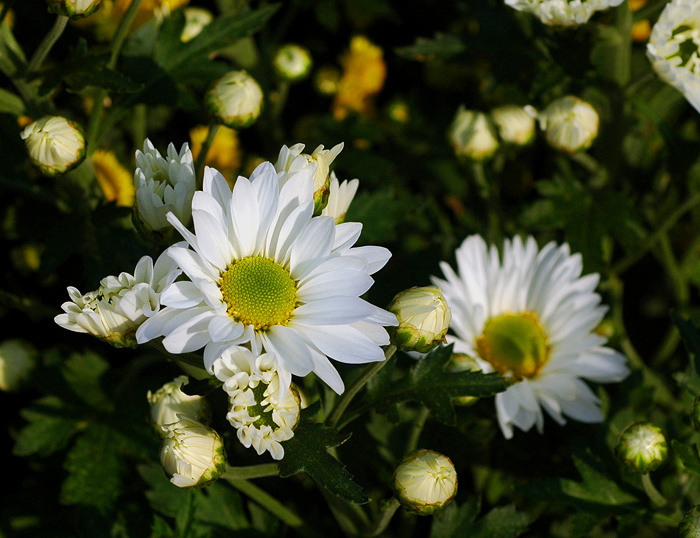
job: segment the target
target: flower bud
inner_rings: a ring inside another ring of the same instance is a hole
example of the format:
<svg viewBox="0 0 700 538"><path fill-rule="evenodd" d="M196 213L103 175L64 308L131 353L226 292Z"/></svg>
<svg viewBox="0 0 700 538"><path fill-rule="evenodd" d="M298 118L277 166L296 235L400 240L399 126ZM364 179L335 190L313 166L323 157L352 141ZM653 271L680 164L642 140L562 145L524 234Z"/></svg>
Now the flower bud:
<svg viewBox="0 0 700 538"><path fill-rule="evenodd" d="M473 357L463 353L454 353L445 366L445 371L449 373L456 373L468 371L481 371L481 368ZM471 405L480 399L476 396L460 396L452 399L453 403L458 405L467 406Z"/></svg>
<svg viewBox="0 0 700 538"><path fill-rule="evenodd" d="M163 431L161 427L178 422L178 415L185 416L194 420L204 422L209 413L209 408L205 399L198 395L188 395L180 389L189 382L187 376L181 375L164 385L154 393L148 390L147 399L151 408L151 418L159 433Z"/></svg>
<svg viewBox="0 0 700 538"><path fill-rule="evenodd" d="M180 38L182 42L188 42L195 38L213 19L212 13L206 9L198 7L188 7L184 9L185 25L182 31Z"/></svg>
<svg viewBox="0 0 700 538"><path fill-rule="evenodd" d="M20 136L25 142L31 162L46 176L53 176L64 173L79 165L85 157L86 147L83 131L77 124L63 117L55 116L46 116L26 126Z"/></svg>
<svg viewBox="0 0 700 538"><path fill-rule="evenodd" d="M532 107L525 108L513 105L505 105L491 110L491 117L496 125L501 139L504 143L520 146L528 145L533 141L535 133L535 119L536 113Z"/></svg>
<svg viewBox="0 0 700 538"><path fill-rule="evenodd" d="M68 16L72 19L79 19L88 16L97 10L102 5L102 0L47 0L48 7L49 11L58 15Z"/></svg>
<svg viewBox="0 0 700 538"><path fill-rule="evenodd" d="M418 515L430 515L442 509L457 494L457 474L451 460L442 454L429 450L417 450L405 456L395 469L393 477L393 490L398 501L408 510Z"/></svg>
<svg viewBox="0 0 700 538"><path fill-rule="evenodd" d="M248 127L256 121L261 112L263 101L263 93L258 83L244 70L230 72L220 78L208 92L205 98L207 110L222 123L231 128L238 129Z"/></svg>
<svg viewBox="0 0 700 538"><path fill-rule="evenodd" d="M589 148L597 136L599 127L599 117L594 107L587 102L575 96L565 96L550 103L538 116L540 128L544 130L547 141L553 148L569 153L573 153Z"/></svg>
<svg viewBox="0 0 700 538"><path fill-rule="evenodd" d="M398 348L407 351L414 351L425 353L444 342L451 319L451 312L439 288L431 286L425 287L413 287L396 295L387 308L398 317L399 326L393 329L395 342Z"/></svg>
<svg viewBox="0 0 700 538"><path fill-rule="evenodd" d="M621 434L615 447L615 453L618 459L632 472L643 474L656 470L667 457L668 449L665 437L661 429L650 423L634 423L627 427Z"/></svg>
<svg viewBox="0 0 700 538"><path fill-rule="evenodd" d="M495 129L488 118L484 113L470 110L461 105L448 131L449 140L457 156L475 161L479 161L490 158L496 151L499 145Z"/></svg>
<svg viewBox="0 0 700 538"><path fill-rule="evenodd" d="M160 457L162 466L173 484L181 488L190 487L199 487L207 485L218 479L224 470L226 461L223 443L217 432L195 420L181 415L178 422L162 427L164 438Z"/></svg>
<svg viewBox="0 0 700 538"><path fill-rule="evenodd" d="M335 95L338 90L338 85L341 78L341 72L337 67L331 66L323 66L316 71L313 79L314 87L319 94L328 96Z"/></svg>
<svg viewBox="0 0 700 538"><path fill-rule="evenodd" d="M679 538L697 538L700 534L700 505L694 505L684 516L679 525Z"/></svg>
<svg viewBox="0 0 700 538"><path fill-rule="evenodd" d="M6 340L0 344L0 390L7 391L14 391L20 388L27 379L36 365L36 350L28 343L18 339Z"/></svg>
<svg viewBox="0 0 700 538"><path fill-rule="evenodd" d="M313 172L314 192L314 214L319 215L327 205L330 194L330 165L343 148L345 144L341 143L330 149L324 149L323 145L318 146L311 155L301 153L304 148L304 144L297 144L291 147L283 146L275 166L276 172L287 172L287 178L283 180L285 182L298 173L311 171L310 167L315 167Z"/></svg>
<svg viewBox="0 0 700 538"><path fill-rule="evenodd" d="M309 75L312 65L312 58L308 49L296 44L286 44L277 51L273 60L273 66L278 76L282 79L291 82L295 82L304 79Z"/></svg>

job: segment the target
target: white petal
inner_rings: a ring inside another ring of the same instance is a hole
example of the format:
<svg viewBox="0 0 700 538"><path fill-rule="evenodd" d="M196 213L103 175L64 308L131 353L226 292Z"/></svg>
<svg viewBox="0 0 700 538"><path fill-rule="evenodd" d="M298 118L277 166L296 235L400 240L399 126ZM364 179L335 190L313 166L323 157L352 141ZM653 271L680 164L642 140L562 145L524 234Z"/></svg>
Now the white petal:
<svg viewBox="0 0 700 538"><path fill-rule="evenodd" d="M306 337L322 352L328 356L340 362L358 364L370 362L378 362L386 359L381 348L355 328L348 326L303 326L295 324L289 327L296 329Z"/></svg>
<svg viewBox="0 0 700 538"><path fill-rule="evenodd" d="M348 324L365 319L374 312L374 308L368 303L361 299L352 297L335 297L312 302L301 306L295 309L292 316L292 320L309 325L335 325Z"/></svg>

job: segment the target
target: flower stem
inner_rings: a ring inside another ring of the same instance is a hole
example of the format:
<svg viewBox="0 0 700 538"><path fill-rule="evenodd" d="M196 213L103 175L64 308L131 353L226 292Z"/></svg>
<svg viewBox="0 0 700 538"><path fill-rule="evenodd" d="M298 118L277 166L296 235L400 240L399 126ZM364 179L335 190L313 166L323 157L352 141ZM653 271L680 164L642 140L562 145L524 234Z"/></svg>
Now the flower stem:
<svg viewBox="0 0 700 538"><path fill-rule="evenodd" d="M30 74L38 70L48 54L63 32L66 27L69 17L63 15L59 15L51 28L42 41L27 65L27 73Z"/></svg>
<svg viewBox="0 0 700 538"><path fill-rule="evenodd" d="M615 9L615 23L619 34L620 40L616 48L614 58L616 80L621 87L627 86L630 82L631 68L632 42L631 32L632 28L632 14L627 1L625 1Z"/></svg>
<svg viewBox="0 0 700 538"><path fill-rule="evenodd" d="M260 488L246 480L228 477L228 472L221 477L229 483L235 488L253 500L276 517L285 524L291 527L300 527L304 525L303 520L293 511L285 506L276 499Z"/></svg>
<svg viewBox="0 0 700 538"><path fill-rule="evenodd" d="M380 371L386 364L396 351L396 345L390 344L385 349L385 360L370 364L366 367L360 375L346 390L338 400L328 416L326 422L328 426L333 428L337 425L348 406L354 397L376 373Z"/></svg>
<svg viewBox="0 0 700 538"><path fill-rule="evenodd" d="M383 511L380 518L366 531L360 535L363 536L372 538L380 535L387 527L400 505L399 501L394 496Z"/></svg>
<svg viewBox="0 0 700 538"><path fill-rule="evenodd" d="M494 243L498 243L502 240L500 228L499 191L498 186L493 177L490 181L487 177L484 169L483 162L475 162L472 166L472 173L480 194L486 206L488 225L488 233L490 241Z"/></svg>
<svg viewBox="0 0 700 538"><path fill-rule="evenodd" d="M277 463L269 463L264 464L236 467L227 467L226 470L221 477L227 480L243 480L273 476L279 476L279 471Z"/></svg>
<svg viewBox="0 0 700 538"><path fill-rule="evenodd" d="M415 421L412 426L409 438L406 447L406 453L409 453L413 451L418 447L418 443L424 427L430 413L429 408L422 406Z"/></svg>
<svg viewBox="0 0 700 538"><path fill-rule="evenodd" d="M203 170L207 155L221 124L216 123L209 126L206 139L203 143L195 163L195 176L197 179L198 189L202 188L201 186L203 174Z"/></svg>
<svg viewBox="0 0 700 538"><path fill-rule="evenodd" d="M642 474L642 483L645 491L654 507L660 508L666 505L668 501L664 498L662 494L656 489L650 477L649 473Z"/></svg>

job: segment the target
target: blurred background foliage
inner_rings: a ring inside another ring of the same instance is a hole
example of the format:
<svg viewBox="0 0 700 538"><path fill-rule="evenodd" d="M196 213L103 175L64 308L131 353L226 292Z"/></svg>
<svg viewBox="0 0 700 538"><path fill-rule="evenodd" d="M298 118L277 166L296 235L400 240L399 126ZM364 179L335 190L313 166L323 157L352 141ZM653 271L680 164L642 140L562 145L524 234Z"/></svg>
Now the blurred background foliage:
<svg viewBox="0 0 700 538"><path fill-rule="evenodd" d="M119 204L95 178L98 157L65 176L45 178L30 166L19 132L28 119L51 111L78 121L88 132L88 153L109 149L131 179L135 153L147 136L158 149L194 141L193 128L210 124L201 102L210 83L232 68L246 68L262 86L267 102L256 125L229 136L218 155L230 178L249 174L260 160L275 160L281 144L346 145L333 167L340 179L359 177L361 187L346 219L364 223L361 242L387 246L394 255L370 293L369 300L383 306L401 289L426 283L467 235L477 233L496 243L515 234L533 234L541 245L549 240L566 241L583 256L585 271L601 273L601 291L612 312L601 329L631 360L635 371L624 383L599 390L609 421L600 425L546 423L545 434L519 432L511 442L500 438L490 398L458 411L456 428L429 420L420 442L453 458L461 488L455 502L438 518L397 517L385 535L446 537L466 535L547 537L672 536L681 515L700 500L698 438L687 417L700 383L670 312L675 311L692 355L700 350L695 327L700 281L700 119L681 94L655 77L646 58L643 20L653 23L666 2L651 0L632 13L627 5L596 15L591 23L572 29L550 28L496 0L468 0L436 3L425 0L295 0L274 4L240 0L190 1L216 15L204 42L189 48L179 40L185 17L177 5L161 24L144 12L142 26L129 34L116 65L110 66L109 21L71 23L35 79L11 78L12 65L3 64L2 89L21 94L21 84L39 88L29 103L3 97L0 118L0 222L2 229L0 308L5 338L21 338L36 347L41 365L23 391L0 394L6 417L2 444L8 469L0 515L0 536L109 537L336 535L339 531L321 493L304 476L256 482L310 522L310 527L288 528L259 504L222 482L200 491L172 488L158 466L158 440L149 429L146 394L182 371L151 349L116 350L54 325L69 284L84 292L96 288L104 276L131 270L141 255L160 253L141 239L131 224L130 207ZM504 147L482 167L490 193L480 192L473 165L456 159L445 135L459 105L486 112L505 103L544 108L553 99L572 93L593 103L601 118L599 137L587 152L569 155L550 148L541 133L530 147ZM379 413L349 428L353 437L337 450L377 510L418 408L407 403L399 408L398 425ZM678 442L670 459L654 476L658 489L672 501L662 511L650 505L638 477L621 472L610 451L620 431L633 420L652 420ZM28 57L54 22L41 0L13 1L13 37ZM362 35L381 53L360 66L374 71L357 76L370 90L355 110L333 92L353 61L347 50ZM271 66L275 49L290 41L307 47L314 61L312 76L293 85L279 81ZM230 441L230 460L243 466L260 460ZM2 63L17 59L7 28L3 28ZM217 430L229 441L235 436L221 416ZM105 107L98 126L94 128L94 106ZM407 368L412 359L399 355L398 367Z"/></svg>

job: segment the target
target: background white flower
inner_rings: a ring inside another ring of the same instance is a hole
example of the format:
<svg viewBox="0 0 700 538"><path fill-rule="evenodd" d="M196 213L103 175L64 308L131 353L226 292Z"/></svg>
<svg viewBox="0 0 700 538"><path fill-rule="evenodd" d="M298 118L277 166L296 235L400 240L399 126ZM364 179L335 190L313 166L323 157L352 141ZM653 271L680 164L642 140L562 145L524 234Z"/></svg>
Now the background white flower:
<svg viewBox="0 0 700 538"><path fill-rule="evenodd" d="M572 26L586 23L592 16L596 12L620 5L625 0L505 0L505 4L517 10L531 13L538 17L544 24L556 26Z"/></svg>
<svg viewBox="0 0 700 538"><path fill-rule="evenodd" d="M204 363L208 370L225 349L233 345L248 345L255 354L264 351L275 353L281 369L299 377L314 372L337 392L344 391L343 381L327 357L346 363L362 363L385 360L380 346L390 342L384 326L396 324L394 315L359 298L373 285L372 275L388 261L391 253L385 248L373 246L353 247L361 231L359 223L335 224L332 218L314 215L312 168L307 168L283 182L271 163L263 163L253 173L250 180L239 176L232 193L222 175L210 168L205 171L203 191L196 193L193 202L194 233L189 232L175 216L168 217L192 248L171 247L170 254L190 280L172 283L163 293L162 300L165 308L139 328L137 339L141 343L164 335L163 346L172 353L190 352L204 347Z"/></svg>
<svg viewBox="0 0 700 538"><path fill-rule="evenodd" d="M137 264L133 275L124 272L117 276L108 276L101 280L99 289L83 295L74 287L67 287L71 301L63 303L62 308L66 312L55 317L55 322L60 326L71 331L91 334L105 340L118 347L136 347L134 336L137 328L148 318L154 315L160 307L161 292L181 273L166 251L157 259L155 265L149 256L142 257Z"/></svg>
<svg viewBox="0 0 700 538"><path fill-rule="evenodd" d="M519 238L505 241L502 258L494 245L488 248L481 236L469 236L456 251L457 273L444 261L440 265L446 279L433 278L434 283L440 286L452 310L451 334L446 338L455 345L454 351L474 357L485 372L497 371L520 380L495 398L498 420L506 439L513 437L513 425L526 432L535 424L541 433L544 426L543 407L560 425L565 423L565 416L584 422L600 422L603 418L597 397L582 379L601 383L622 381L629 373L624 355L604 346L607 339L593 332L607 311L595 289L599 279L597 273L581 277L583 259L578 254L570 255L568 244L558 246L552 241L540 250L532 236L524 242Z"/></svg>
<svg viewBox="0 0 700 538"><path fill-rule="evenodd" d="M333 217L336 224L340 224L344 221L346 214L359 186L359 179L345 180L340 184L334 172L330 173L330 191L327 205L322 211L321 215Z"/></svg>
<svg viewBox="0 0 700 538"><path fill-rule="evenodd" d="M647 49L648 56L657 74L669 84L677 88L686 98L696 110L700 111L700 0L673 0L666 5L659 18L652 30Z"/></svg>

